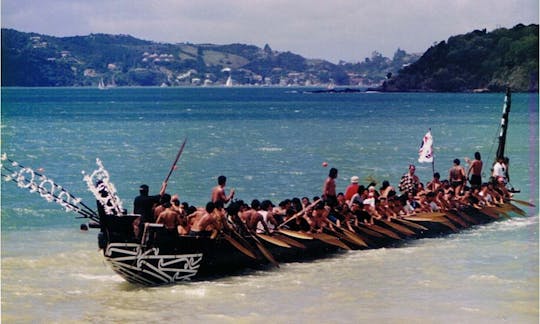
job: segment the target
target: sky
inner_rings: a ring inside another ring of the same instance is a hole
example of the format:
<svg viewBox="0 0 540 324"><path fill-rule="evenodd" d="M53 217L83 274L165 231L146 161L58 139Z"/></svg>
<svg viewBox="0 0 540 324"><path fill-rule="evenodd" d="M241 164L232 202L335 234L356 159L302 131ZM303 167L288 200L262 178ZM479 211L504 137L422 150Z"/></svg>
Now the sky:
<svg viewBox="0 0 540 324"><path fill-rule="evenodd" d="M348 62L361 62L375 51L391 58L398 48L411 53L422 53L431 46L452 36L467 33L476 29L494 30L501 27L510 28L519 23L527 25L533 23L538 24L539 10L538 0L201 0L1 0L1 27L54 36L88 35L92 33L127 34L142 39L166 43L201 43L224 44L239 43L264 47L267 43L273 50L294 52L307 58L323 59L336 63L341 60Z"/></svg>

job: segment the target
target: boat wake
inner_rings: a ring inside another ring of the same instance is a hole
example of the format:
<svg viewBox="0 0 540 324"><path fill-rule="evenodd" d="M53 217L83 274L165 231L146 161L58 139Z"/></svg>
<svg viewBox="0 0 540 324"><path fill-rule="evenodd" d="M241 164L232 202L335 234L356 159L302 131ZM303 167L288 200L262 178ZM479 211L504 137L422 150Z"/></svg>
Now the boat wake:
<svg viewBox="0 0 540 324"><path fill-rule="evenodd" d="M518 230L529 227L533 230L537 232L539 223L539 215L527 217L513 217L509 219L504 221L496 222L480 227L480 231L471 232L471 234L475 234L482 235L485 233L494 232L509 232Z"/></svg>
<svg viewBox="0 0 540 324"><path fill-rule="evenodd" d="M81 279L90 281L109 282L124 282L124 280L120 277L116 275L94 275L82 273L77 273L79 274L73 274L73 277Z"/></svg>

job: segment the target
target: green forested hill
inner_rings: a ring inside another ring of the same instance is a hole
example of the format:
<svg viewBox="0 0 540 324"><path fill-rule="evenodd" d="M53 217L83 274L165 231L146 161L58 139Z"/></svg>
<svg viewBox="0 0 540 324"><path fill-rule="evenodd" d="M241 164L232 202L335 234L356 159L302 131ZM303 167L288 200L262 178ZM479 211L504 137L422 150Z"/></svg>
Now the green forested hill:
<svg viewBox="0 0 540 324"><path fill-rule="evenodd" d="M264 48L242 44L219 45L182 43L178 44L168 44L142 40L126 35L91 34L87 36L55 37L33 33L25 33L10 29L1 29L2 40L1 86L97 86L101 79L107 86L149 86L214 85L225 84L230 77L234 84L249 85L354 85L381 85L376 89L384 91L471 91L478 89L500 91L509 85L516 91L538 91L538 25L518 25L510 29L501 28L488 33L484 30L452 37L430 48L421 56L398 49L391 60L374 51L371 57L357 63L341 62L337 64L318 59L307 59L294 53L273 51L267 44Z"/></svg>
<svg viewBox="0 0 540 324"><path fill-rule="evenodd" d="M501 28L490 32L476 30L468 34L451 37L447 41L443 41L428 49L419 60L401 70L398 75L385 82L380 89L384 91L437 91L448 92L471 91L502 91L506 86L510 86L514 91L538 91L539 32L538 25L525 26L520 24L510 29Z"/></svg>
<svg viewBox="0 0 540 324"><path fill-rule="evenodd" d="M378 83L383 79L378 76L371 78L355 73L348 73L343 65L321 60L307 59L294 53L273 51L267 44L264 48L241 44L220 45L183 43L179 44L166 44L142 40L126 35L91 34L87 36L65 37L55 37L33 33L25 33L10 29L2 29L2 86L96 86L103 79L105 84L120 86L137 86L225 84L230 75L234 84L251 85L320 85L325 84L346 85L357 84L365 81Z"/></svg>

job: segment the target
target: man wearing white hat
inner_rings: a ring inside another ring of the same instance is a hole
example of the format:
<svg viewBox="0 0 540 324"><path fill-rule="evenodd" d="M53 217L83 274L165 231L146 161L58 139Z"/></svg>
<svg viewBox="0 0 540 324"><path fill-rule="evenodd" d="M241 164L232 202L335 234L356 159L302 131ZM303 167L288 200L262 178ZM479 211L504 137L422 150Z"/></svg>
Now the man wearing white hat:
<svg viewBox="0 0 540 324"><path fill-rule="evenodd" d="M348 201L350 201L355 194L357 193L359 186L359 177L357 176L352 176L350 180L351 183L347 186L345 193L345 199Z"/></svg>

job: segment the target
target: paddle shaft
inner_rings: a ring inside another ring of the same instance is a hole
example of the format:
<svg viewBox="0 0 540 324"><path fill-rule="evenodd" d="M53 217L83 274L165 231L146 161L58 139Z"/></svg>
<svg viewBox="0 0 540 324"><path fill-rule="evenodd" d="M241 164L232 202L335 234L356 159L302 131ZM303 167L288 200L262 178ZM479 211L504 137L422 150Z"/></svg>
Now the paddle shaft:
<svg viewBox="0 0 540 324"><path fill-rule="evenodd" d="M276 227L279 229L289 222L305 213L306 210L313 207L314 206L322 200L320 198L312 203L307 207L302 210L303 211L298 212L287 220L281 224Z"/></svg>
<svg viewBox="0 0 540 324"><path fill-rule="evenodd" d="M187 141L187 139L186 137L180 148L172 165L167 176L166 177L164 181L165 184L167 184L170 177L172 173L175 168L178 161L184 149L185 145Z"/></svg>
<svg viewBox="0 0 540 324"><path fill-rule="evenodd" d="M231 236L226 233L222 231L221 233L224 238L233 246L238 250L244 254L251 258L256 259L256 256L248 249L243 246L242 245L242 244L233 239Z"/></svg>
<svg viewBox="0 0 540 324"><path fill-rule="evenodd" d="M266 249L266 248L250 230L244 222L240 220L240 224L246 232L247 234L251 236L255 243L255 244L263 256L271 263L275 266L279 268L279 264L268 249Z"/></svg>

